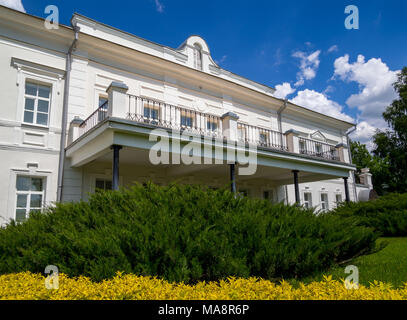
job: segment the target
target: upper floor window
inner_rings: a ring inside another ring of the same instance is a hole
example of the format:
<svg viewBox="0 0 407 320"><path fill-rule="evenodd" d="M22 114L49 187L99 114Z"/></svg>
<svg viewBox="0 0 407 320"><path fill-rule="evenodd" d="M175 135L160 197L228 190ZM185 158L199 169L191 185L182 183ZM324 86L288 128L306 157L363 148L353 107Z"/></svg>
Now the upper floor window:
<svg viewBox="0 0 407 320"><path fill-rule="evenodd" d="M108 108L108 98L104 96L99 96L98 107L99 110L98 115L98 121L100 122L104 120L107 116Z"/></svg>
<svg viewBox="0 0 407 320"><path fill-rule="evenodd" d="M145 118L149 120L158 120L159 118L159 106L151 104L145 104L143 113Z"/></svg>
<svg viewBox="0 0 407 320"><path fill-rule="evenodd" d="M207 119L207 130L212 131L216 131L218 128L218 124L217 120L213 119Z"/></svg>
<svg viewBox="0 0 407 320"><path fill-rule="evenodd" d="M185 111L181 111L181 126L186 127L193 127L194 123L194 116L191 112Z"/></svg>
<svg viewBox="0 0 407 320"><path fill-rule="evenodd" d="M238 138L241 141L245 141L247 140L247 136L246 127L243 125L239 123L237 124Z"/></svg>
<svg viewBox="0 0 407 320"><path fill-rule="evenodd" d="M25 84L25 88L24 115L24 123L34 124L44 126L48 126L49 120L50 99L51 87L44 85L27 81Z"/></svg>
<svg viewBox="0 0 407 320"><path fill-rule="evenodd" d="M194 47L194 67L199 70L202 70L202 49L200 45L199 44L195 44Z"/></svg>
<svg viewBox="0 0 407 320"><path fill-rule="evenodd" d="M30 211L37 210L41 210L43 206L44 200L44 188L45 180L44 178L25 176L17 176L16 187L16 207L15 220L18 222L24 221L29 215Z"/></svg>
<svg viewBox="0 0 407 320"><path fill-rule="evenodd" d="M259 139L260 145L266 146L267 144L268 146L268 132L266 131L260 130L259 135Z"/></svg>

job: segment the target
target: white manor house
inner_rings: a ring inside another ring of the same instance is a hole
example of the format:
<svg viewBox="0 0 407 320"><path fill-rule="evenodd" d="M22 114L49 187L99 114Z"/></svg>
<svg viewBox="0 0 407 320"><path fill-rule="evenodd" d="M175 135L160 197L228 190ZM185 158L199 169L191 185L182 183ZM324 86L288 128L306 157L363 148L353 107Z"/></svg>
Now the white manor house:
<svg viewBox="0 0 407 320"><path fill-rule="evenodd" d="M157 44L111 27L78 14L73 15L70 26L59 25L58 29L46 29L43 19L0 6L0 189L0 225L12 220L23 221L31 211L58 202L86 200L96 189L115 189L137 182L143 183L149 181L162 185L172 182L206 185L211 188L231 187L233 191L252 197L264 198L274 202L296 203L321 210L333 209L339 202L364 200L372 187L370 174L366 170L361 177L362 184L356 184L348 146L348 133L355 125L273 97L274 89L237 75L218 66L212 58L207 43L200 36L190 36L176 49ZM250 175L239 175L242 164L229 161L228 154L248 150L247 146L256 146L257 171ZM181 158L176 153L190 142L182 133L187 133L202 149L202 162L190 164L174 160ZM149 156L152 147L167 136L172 159L170 164L153 164Z"/></svg>

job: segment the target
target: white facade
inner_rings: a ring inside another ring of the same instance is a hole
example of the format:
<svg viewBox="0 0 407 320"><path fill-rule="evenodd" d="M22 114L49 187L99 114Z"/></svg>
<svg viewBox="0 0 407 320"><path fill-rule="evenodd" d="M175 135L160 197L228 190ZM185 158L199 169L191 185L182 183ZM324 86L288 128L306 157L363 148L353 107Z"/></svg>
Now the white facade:
<svg viewBox="0 0 407 320"><path fill-rule="evenodd" d="M97 188L110 188L112 183L112 145L121 145L118 183L123 186L150 180L163 185L173 181L204 184L213 187L221 187L230 183L229 170L225 154L208 156L223 164L199 165L153 165L148 156L153 142L149 141L149 135L155 127L184 127L200 139L211 135L210 149L222 142L226 134L232 138L258 146L258 168L254 175L236 177L237 190L254 197L266 197L274 201L295 202L292 170L298 170L300 199L314 206L333 208L338 199L345 200L343 177L349 177L349 200L357 200L357 191L353 179L354 166L349 161L346 133L353 125L273 97L274 89L236 75L219 67L212 59L206 42L198 36L190 36L177 50L150 42L79 15L73 15L72 25L80 28L77 41L73 49L71 69L67 71L67 53L74 40L74 28L60 25L58 30L48 30L41 19L0 6L0 160L0 185L3 191L0 196L0 217L3 223L22 215L25 207L27 212L40 201L47 206L57 201L61 134L66 125L64 165L63 176L60 176L61 201L76 201L87 198ZM67 115L66 123L62 122L64 107ZM67 76L69 85L64 93ZM222 117L229 113L236 116Z"/></svg>

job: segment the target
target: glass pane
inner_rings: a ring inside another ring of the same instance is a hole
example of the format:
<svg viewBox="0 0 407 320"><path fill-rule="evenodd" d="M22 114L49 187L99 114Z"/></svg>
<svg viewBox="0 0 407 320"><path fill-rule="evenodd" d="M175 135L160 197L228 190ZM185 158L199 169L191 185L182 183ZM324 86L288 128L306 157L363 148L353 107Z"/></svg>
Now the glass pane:
<svg viewBox="0 0 407 320"><path fill-rule="evenodd" d="M17 208L26 208L27 204L27 194L21 194L17 195Z"/></svg>
<svg viewBox="0 0 407 320"><path fill-rule="evenodd" d="M16 220L17 222L21 222L25 220L26 218L26 210L24 209L17 209L16 212Z"/></svg>
<svg viewBox="0 0 407 320"><path fill-rule="evenodd" d="M24 114L24 122L29 123L33 123L33 117L34 113L29 111L25 111Z"/></svg>
<svg viewBox="0 0 407 320"><path fill-rule="evenodd" d="M106 189L104 190L112 190L112 182L110 181L106 181Z"/></svg>
<svg viewBox="0 0 407 320"><path fill-rule="evenodd" d="M154 119L158 119L158 111L159 110L153 109L151 113L151 117Z"/></svg>
<svg viewBox="0 0 407 320"><path fill-rule="evenodd" d="M32 178L31 183L31 190L34 191L43 191L43 179L39 178Z"/></svg>
<svg viewBox="0 0 407 320"><path fill-rule="evenodd" d="M107 104L108 100L107 98L99 97L99 105L97 106L102 107L100 106L104 105L104 108L107 109ZM105 104L106 102L106 106Z"/></svg>
<svg viewBox="0 0 407 320"><path fill-rule="evenodd" d="M96 182L96 186L95 184L96 189L99 189L104 190L105 186L104 180L101 180L97 179Z"/></svg>
<svg viewBox="0 0 407 320"><path fill-rule="evenodd" d="M34 84L30 83L26 83L25 88L25 93L28 95L36 96L37 94L37 86Z"/></svg>
<svg viewBox="0 0 407 320"><path fill-rule="evenodd" d="M37 124L43 125L47 125L48 123L48 114L44 113L37 113Z"/></svg>
<svg viewBox="0 0 407 320"><path fill-rule="evenodd" d="M18 191L29 191L30 187L30 178L28 177L18 176L17 179L16 187Z"/></svg>
<svg viewBox="0 0 407 320"><path fill-rule="evenodd" d="M31 194L30 208L41 208L42 206L42 195L35 194Z"/></svg>
<svg viewBox="0 0 407 320"><path fill-rule="evenodd" d="M38 92L38 96L41 97L45 98L49 98L50 94L50 87L44 86L39 85L38 88L39 88Z"/></svg>
<svg viewBox="0 0 407 320"><path fill-rule="evenodd" d="M48 113L49 102L44 100L38 100L38 106L37 110L40 112Z"/></svg>
<svg viewBox="0 0 407 320"><path fill-rule="evenodd" d="M29 110L33 111L34 109L34 105L35 101L34 99L26 98L25 103L25 110Z"/></svg>

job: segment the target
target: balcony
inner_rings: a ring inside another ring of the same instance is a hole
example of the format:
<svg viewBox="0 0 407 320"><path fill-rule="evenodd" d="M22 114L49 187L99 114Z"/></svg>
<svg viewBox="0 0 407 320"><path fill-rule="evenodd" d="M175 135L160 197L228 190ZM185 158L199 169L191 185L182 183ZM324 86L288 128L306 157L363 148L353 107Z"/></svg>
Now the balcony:
<svg viewBox="0 0 407 320"><path fill-rule="evenodd" d="M336 146L302 137L292 129L283 133L266 128L251 125L238 121L238 117L232 113L221 116L202 112L181 107L160 101L129 94L126 93L127 89L120 87L120 83L109 92L109 101L102 105L87 118L80 122L76 132L72 134L69 142L71 143L85 135L105 120L114 118L124 119L136 124L147 125L151 128L157 128L172 129L211 138L228 139L255 146L262 149L300 155L304 157L333 161L346 162L343 151L345 147L341 145Z"/></svg>

